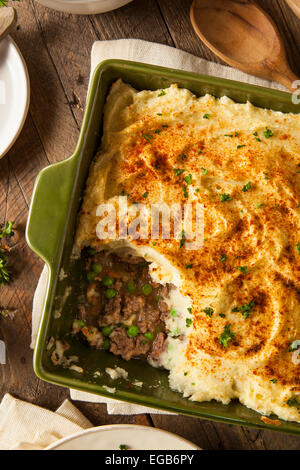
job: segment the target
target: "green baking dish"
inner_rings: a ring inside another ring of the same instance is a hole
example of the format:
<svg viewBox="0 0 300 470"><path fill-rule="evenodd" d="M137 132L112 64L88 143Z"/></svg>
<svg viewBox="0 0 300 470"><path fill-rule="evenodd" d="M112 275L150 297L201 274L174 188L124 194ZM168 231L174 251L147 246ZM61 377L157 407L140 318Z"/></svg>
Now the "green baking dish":
<svg viewBox="0 0 300 470"><path fill-rule="evenodd" d="M80 356L80 365L85 369L83 374L67 369L55 367L51 361L46 347L50 336L63 338L70 329L76 309L77 299L81 292L84 281L82 277L81 260L70 261L76 217L90 163L100 142L102 125L103 107L109 88L113 81L120 77L137 89L158 89L166 87L175 82L181 87L187 88L197 95L209 93L217 97L225 95L238 102L251 101L254 105L284 112L300 113L300 105L293 105L290 94L238 82L165 68L118 60L108 60L98 66L91 80L84 117L78 143L74 153L71 157L61 162L50 166L41 171L35 184L26 231L27 241L32 250L45 261L49 269L49 280L34 355L34 370L41 379L57 384L92 393L143 405L201 418L242 425L276 430L300 435L300 424L282 421L279 427L263 423L259 414L234 401L226 406L214 401L201 403L191 402L169 388L166 371L156 369L140 360L125 361L105 351L93 350L73 341L68 337L71 348L70 352ZM125 368L129 374L129 379L143 381L143 387L135 387L127 381L120 379L113 381L104 373L98 377L94 376L95 371L116 365ZM72 287L72 294L65 299L64 294L67 285ZM58 309L62 309L62 315L57 319L53 313ZM105 387L116 387L116 392L112 395ZM61 276L62 268L68 276Z"/></svg>

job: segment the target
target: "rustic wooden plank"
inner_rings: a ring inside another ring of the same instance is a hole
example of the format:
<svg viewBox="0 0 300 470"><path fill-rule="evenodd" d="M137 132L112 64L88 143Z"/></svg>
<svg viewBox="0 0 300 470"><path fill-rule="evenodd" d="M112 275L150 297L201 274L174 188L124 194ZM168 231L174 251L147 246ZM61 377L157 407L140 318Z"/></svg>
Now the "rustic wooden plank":
<svg viewBox="0 0 300 470"><path fill-rule="evenodd" d="M188 0L184 1L180 0L156 0L163 15L167 26L175 46L178 48L190 53L208 60L211 60L215 62L222 63L222 61L213 54L202 42L195 33L192 27L189 14L192 0Z"/></svg>
<svg viewBox="0 0 300 470"><path fill-rule="evenodd" d="M300 77L300 21L285 2L285 0L279 0L275 2L268 0L258 0L258 4L268 12L276 24L280 32L285 45L289 62L294 72Z"/></svg>
<svg viewBox="0 0 300 470"><path fill-rule="evenodd" d="M170 45L174 45L169 32L161 16L161 14L155 0L144 0L142 1L136 0L120 9L100 15L96 15L90 18L100 40L108 40L126 38L136 38Z"/></svg>

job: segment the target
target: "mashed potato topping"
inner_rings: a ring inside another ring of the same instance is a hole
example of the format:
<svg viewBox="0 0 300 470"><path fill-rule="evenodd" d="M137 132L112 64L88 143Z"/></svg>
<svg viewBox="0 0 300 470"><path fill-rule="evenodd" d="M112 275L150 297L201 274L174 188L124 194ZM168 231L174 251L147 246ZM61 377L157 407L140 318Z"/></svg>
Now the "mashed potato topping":
<svg viewBox="0 0 300 470"><path fill-rule="evenodd" d="M75 246L81 249L85 246L91 246L99 250L130 251L149 260L152 278L161 283L172 282L176 287L167 299L170 310L168 347L161 357L161 364L169 370L170 386L193 400L201 401L215 399L225 403L236 397L245 405L267 415L274 413L284 420L300 421L300 364L294 357L300 337L300 116L257 108L250 104L238 104L225 97L218 99L208 95L198 98L188 91L174 85L164 90L138 92L118 79L113 85L105 105L104 128L101 149L92 164L79 220ZM109 202L117 206L122 195L127 195L130 204L181 203L202 204L204 208L204 244L200 250L185 250L185 239L147 239L99 240L95 231L100 218L95 215L99 204Z"/></svg>

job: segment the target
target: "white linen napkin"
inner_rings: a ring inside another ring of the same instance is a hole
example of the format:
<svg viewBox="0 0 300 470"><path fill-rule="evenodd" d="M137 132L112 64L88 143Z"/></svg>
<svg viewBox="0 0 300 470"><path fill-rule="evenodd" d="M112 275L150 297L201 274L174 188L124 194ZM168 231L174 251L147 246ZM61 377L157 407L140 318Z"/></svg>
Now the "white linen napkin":
<svg viewBox="0 0 300 470"><path fill-rule="evenodd" d="M119 39L121 40L103 41L98 41L93 44L91 55L91 76L97 65L104 60L109 59L124 59L188 71L235 80L285 91L284 87L277 83L257 78L230 67L207 61L185 52L168 46L135 39ZM74 390L71 390L71 399L99 403L107 403L107 410L109 414L126 414L153 413L165 413L154 409L151 409L141 406L124 403L119 401L98 396ZM47 266L45 266L42 272L33 300L32 323L32 348L34 345L36 336L44 299L48 278Z"/></svg>
<svg viewBox="0 0 300 470"><path fill-rule="evenodd" d="M8 394L3 397L0 407L0 450L41 450L58 440L84 430L93 426L89 421L69 400L65 400L61 406L54 412L48 410L32 404L19 400Z"/></svg>

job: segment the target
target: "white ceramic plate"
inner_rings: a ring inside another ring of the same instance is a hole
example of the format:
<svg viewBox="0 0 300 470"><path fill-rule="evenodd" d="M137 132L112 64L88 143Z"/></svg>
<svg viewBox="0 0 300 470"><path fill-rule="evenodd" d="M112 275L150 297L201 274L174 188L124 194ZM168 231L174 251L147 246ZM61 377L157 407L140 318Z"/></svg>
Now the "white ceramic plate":
<svg viewBox="0 0 300 470"><path fill-rule="evenodd" d="M109 425L91 428L80 433L60 440L49 446L46 450L119 450L120 445L125 445L131 450L201 450L196 445L188 441L177 435L159 429L146 426L121 424Z"/></svg>
<svg viewBox="0 0 300 470"><path fill-rule="evenodd" d="M95 14L102 13L116 9L131 2L133 0L36 0L41 4L49 8L52 8L61 11L76 14Z"/></svg>
<svg viewBox="0 0 300 470"><path fill-rule="evenodd" d="M11 147L17 138L24 124L28 110L29 104L30 91L29 78L26 65L22 56L18 48L12 39L9 36L0 41L0 159L4 156Z"/></svg>

